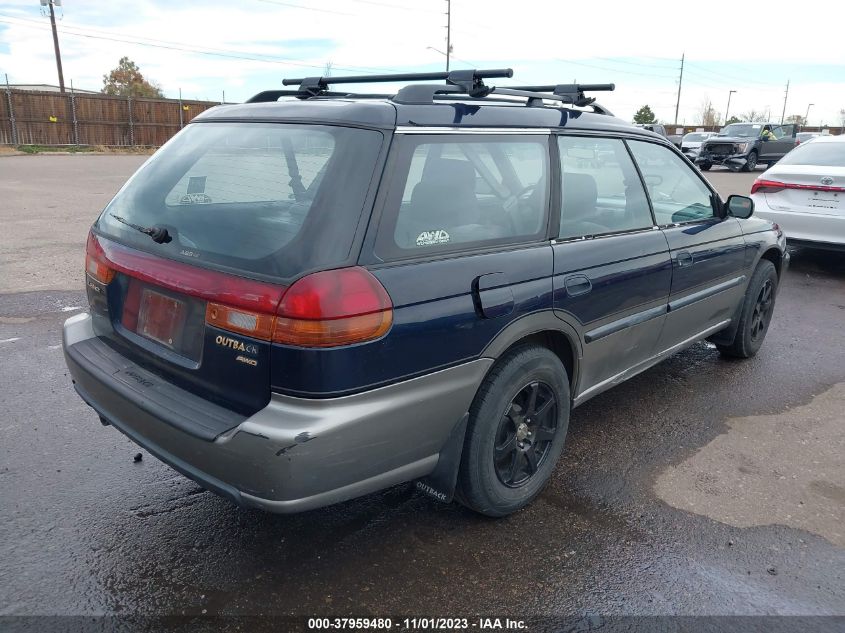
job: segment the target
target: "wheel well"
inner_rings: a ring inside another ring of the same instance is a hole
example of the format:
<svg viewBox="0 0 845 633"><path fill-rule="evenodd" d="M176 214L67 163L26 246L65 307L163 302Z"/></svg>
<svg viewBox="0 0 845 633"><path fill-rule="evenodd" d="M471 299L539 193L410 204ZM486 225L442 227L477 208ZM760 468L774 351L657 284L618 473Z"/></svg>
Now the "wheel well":
<svg viewBox="0 0 845 633"><path fill-rule="evenodd" d="M557 355L563 364L566 370L570 385L570 389L574 391L575 383L575 375L576 363L575 356L571 342L565 334L559 331L553 330L547 330L530 334L514 342L506 351L525 344L535 344L548 348Z"/></svg>
<svg viewBox="0 0 845 633"><path fill-rule="evenodd" d="M780 250L776 248L771 248L766 251L762 255L761 259L766 259L772 262L774 264L779 279L781 275L782 263L782 254Z"/></svg>

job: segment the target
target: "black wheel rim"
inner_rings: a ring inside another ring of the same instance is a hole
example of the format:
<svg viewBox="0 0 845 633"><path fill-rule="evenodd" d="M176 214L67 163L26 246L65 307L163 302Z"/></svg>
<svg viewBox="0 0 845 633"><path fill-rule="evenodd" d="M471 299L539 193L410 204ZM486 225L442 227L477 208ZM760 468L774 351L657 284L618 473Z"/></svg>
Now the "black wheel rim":
<svg viewBox="0 0 845 633"><path fill-rule="evenodd" d="M770 279L767 279L761 287L759 291L751 318L751 340L756 341L764 336L770 320L774 303L774 285Z"/></svg>
<svg viewBox="0 0 845 633"><path fill-rule="evenodd" d="M555 393L548 384L538 381L534 381L523 387L514 397L506 409L499 423L495 438L494 453L494 465L498 478L506 487L517 488L523 486L530 481L542 465L550 452L552 441L557 431L558 405Z"/></svg>
<svg viewBox="0 0 845 633"><path fill-rule="evenodd" d="M749 155L748 159L748 163L749 169L753 169L756 167L757 161L757 155L753 152Z"/></svg>

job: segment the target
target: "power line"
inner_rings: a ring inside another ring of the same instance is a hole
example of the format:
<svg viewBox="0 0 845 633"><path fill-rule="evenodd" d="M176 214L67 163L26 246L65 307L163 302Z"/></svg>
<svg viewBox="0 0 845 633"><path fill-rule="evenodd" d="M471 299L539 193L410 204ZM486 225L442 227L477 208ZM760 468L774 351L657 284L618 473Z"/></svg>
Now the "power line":
<svg viewBox="0 0 845 633"><path fill-rule="evenodd" d="M256 0L268 4L269 4L311 11L347 16L354 16L354 14L328 9L313 7L277 0Z"/></svg>
<svg viewBox="0 0 845 633"><path fill-rule="evenodd" d="M269 56L226 49L218 49L207 47L200 48L187 46L178 43L165 40L158 40L141 36L116 36L113 32L72 26L63 25L62 32L66 35L91 39L97 39L170 50L242 60L264 62L296 67L324 69L324 65L309 64L296 60L274 56ZM0 14L0 23L44 30L43 25L37 21ZM349 67L333 66L333 68L353 72L390 70L396 72L400 72L393 68ZM9 18L33 24L25 24L2 19ZM109 35L96 35L85 31L92 31Z"/></svg>
<svg viewBox="0 0 845 633"><path fill-rule="evenodd" d="M643 76L658 78L669 78L669 75L660 75L652 73L647 73L621 70L598 65L556 58L557 61L565 63L588 67L615 73Z"/></svg>

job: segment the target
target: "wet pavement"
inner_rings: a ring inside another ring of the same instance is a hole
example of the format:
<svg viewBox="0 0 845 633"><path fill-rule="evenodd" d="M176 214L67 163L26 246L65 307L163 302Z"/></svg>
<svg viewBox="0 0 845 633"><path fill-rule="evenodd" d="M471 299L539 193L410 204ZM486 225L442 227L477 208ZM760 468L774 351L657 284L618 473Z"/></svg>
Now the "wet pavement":
<svg viewBox="0 0 845 633"><path fill-rule="evenodd" d="M144 452L142 462L132 461L139 449L113 428L103 426L72 390L60 349L60 323L86 304L80 281L32 292L3 265L0 327L0 615L52 614L235 615L495 614L500 615L722 614L845 615L845 551L840 534L845 512L842 437L845 426L845 261L799 251L783 284L767 340L759 355L750 361L727 361L706 343L699 344L574 410L566 448L549 486L528 509L498 521L478 516L457 505L441 505L404 485L354 501L296 516L276 516L239 508L199 488ZM83 200L66 222L45 233L46 242L82 242L85 227L102 201ZM50 271L39 264L37 243L20 252L12 231L0 241L0 262L25 256L40 286ZM799 466L811 474L789 482L778 507L779 477L798 473ZM130 171L138 159L111 160L97 169ZM786 520L801 501L810 508L807 520ZM0 189L6 177L9 158L0 158ZM730 451L751 459L757 471L746 474L747 464ZM81 266L81 245L66 269ZM97 157L67 157L80 162ZM736 518L740 508L750 519Z"/></svg>

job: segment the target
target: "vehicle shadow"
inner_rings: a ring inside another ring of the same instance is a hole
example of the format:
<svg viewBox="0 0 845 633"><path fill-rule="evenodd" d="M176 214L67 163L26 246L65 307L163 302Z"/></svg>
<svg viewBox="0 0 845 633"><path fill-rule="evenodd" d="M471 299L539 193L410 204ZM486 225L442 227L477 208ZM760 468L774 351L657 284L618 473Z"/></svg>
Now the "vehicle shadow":
<svg viewBox="0 0 845 633"><path fill-rule="evenodd" d="M845 252L793 247L789 247L791 257L790 270L794 272L799 272L809 274L818 274L827 275L841 279L845 277Z"/></svg>

